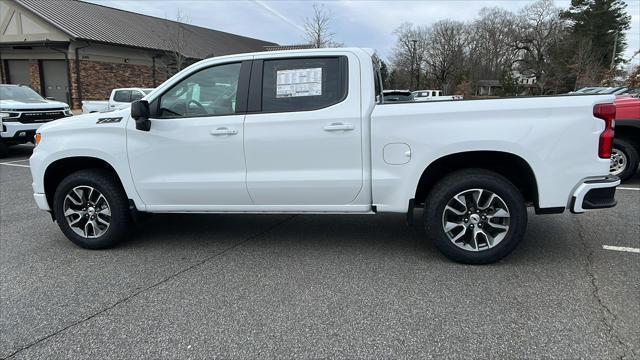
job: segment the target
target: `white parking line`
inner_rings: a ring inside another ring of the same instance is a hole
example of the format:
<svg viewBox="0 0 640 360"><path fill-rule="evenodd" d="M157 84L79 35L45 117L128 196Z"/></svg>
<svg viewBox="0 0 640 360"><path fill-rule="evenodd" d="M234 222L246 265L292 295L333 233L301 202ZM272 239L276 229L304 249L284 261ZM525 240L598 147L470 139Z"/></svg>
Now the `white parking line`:
<svg viewBox="0 0 640 360"><path fill-rule="evenodd" d="M603 245L603 249L608 250L619 251L635 253L640 253L640 248L624 247L619 246L615 246Z"/></svg>
<svg viewBox="0 0 640 360"><path fill-rule="evenodd" d="M24 167L28 168L31 166L27 165L18 164L10 163L0 163L0 165L3 165L17 167Z"/></svg>
<svg viewBox="0 0 640 360"><path fill-rule="evenodd" d="M640 191L640 188L632 187L617 187L617 189L621 190L625 190Z"/></svg>

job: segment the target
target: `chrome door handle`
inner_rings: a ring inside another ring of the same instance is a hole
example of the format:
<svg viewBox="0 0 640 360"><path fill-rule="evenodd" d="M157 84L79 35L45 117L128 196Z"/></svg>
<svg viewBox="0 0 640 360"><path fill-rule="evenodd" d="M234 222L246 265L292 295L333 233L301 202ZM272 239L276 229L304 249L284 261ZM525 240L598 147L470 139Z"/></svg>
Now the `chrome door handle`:
<svg viewBox="0 0 640 360"><path fill-rule="evenodd" d="M222 135L235 135L239 132L238 131L234 129L230 129L225 127L221 127L214 130L211 130L210 134L215 136Z"/></svg>
<svg viewBox="0 0 640 360"><path fill-rule="evenodd" d="M326 131L350 131L355 129L354 125L349 123L332 123L324 127L325 132Z"/></svg>

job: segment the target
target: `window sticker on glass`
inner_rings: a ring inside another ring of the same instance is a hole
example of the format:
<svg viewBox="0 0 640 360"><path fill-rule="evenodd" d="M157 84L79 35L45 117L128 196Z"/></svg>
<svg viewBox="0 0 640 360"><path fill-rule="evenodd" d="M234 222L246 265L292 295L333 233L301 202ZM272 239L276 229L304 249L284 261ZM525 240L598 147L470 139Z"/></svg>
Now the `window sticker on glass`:
<svg viewBox="0 0 640 360"><path fill-rule="evenodd" d="M276 98L298 97L307 96L317 96L322 95L322 68L309 68L305 69L301 69L281 70L277 71Z"/></svg>

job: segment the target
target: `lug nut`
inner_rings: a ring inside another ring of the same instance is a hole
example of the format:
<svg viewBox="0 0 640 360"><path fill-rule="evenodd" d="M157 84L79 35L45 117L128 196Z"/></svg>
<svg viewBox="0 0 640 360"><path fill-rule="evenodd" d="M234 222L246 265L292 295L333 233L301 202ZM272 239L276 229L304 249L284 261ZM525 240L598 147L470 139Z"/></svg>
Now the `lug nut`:
<svg viewBox="0 0 640 360"><path fill-rule="evenodd" d="M468 218L463 218L465 219L462 221L467 222L470 220Z"/></svg>
<svg viewBox="0 0 640 360"><path fill-rule="evenodd" d="M483 220L486 220L486 216L484 214L482 217Z"/></svg>
<svg viewBox="0 0 640 360"><path fill-rule="evenodd" d="M482 226L482 223L479 223L478 226L480 228L482 228L483 224Z"/></svg>
<svg viewBox="0 0 640 360"><path fill-rule="evenodd" d="M474 228L474 225L472 224L468 227L473 228Z"/></svg>

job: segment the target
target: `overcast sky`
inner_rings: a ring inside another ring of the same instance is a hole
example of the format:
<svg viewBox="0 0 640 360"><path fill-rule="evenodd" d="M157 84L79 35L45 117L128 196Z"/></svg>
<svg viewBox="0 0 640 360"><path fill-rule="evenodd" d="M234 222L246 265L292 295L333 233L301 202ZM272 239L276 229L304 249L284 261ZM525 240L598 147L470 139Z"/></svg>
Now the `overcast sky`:
<svg viewBox="0 0 640 360"><path fill-rule="evenodd" d="M312 14L312 1L279 1L249 0L223 1L201 0L192 1L182 0L89 0L95 3L158 17L174 19L178 8L188 15L192 24L282 44L299 44L304 42L303 24L305 18ZM474 19L483 6L498 6L515 12L533 1L526 0L483 1L479 0L423 1L335 1L318 1L333 13L331 26L336 40L350 46L375 48L385 60L391 54L395 39L391 32L403 22L411 22L417 25L428 25L442 19L450 19L469 21ZM640 46L640 0L629 0L627 10L632 17L631 29L627 32L627 43L626 58L630 57ZM554 0L559 7L568 7L571 0ZM640 61L637 55L634 63Z"/></svg>

